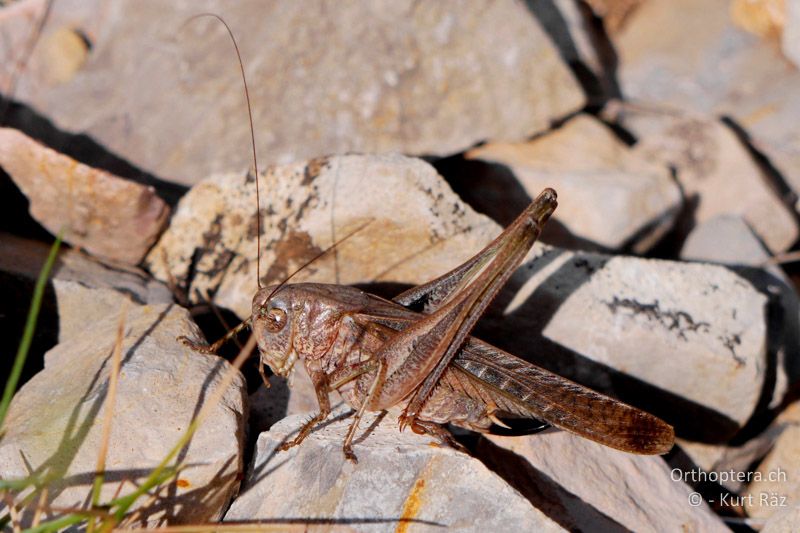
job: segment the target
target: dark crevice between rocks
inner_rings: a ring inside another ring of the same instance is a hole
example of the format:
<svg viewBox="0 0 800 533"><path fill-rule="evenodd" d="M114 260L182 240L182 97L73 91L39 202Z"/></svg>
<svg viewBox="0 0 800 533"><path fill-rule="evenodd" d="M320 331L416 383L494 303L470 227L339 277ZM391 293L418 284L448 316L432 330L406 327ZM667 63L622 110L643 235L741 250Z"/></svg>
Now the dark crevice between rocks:
<svg viewBox="0 0 800 533"><path fill-rule="evenodd" d="M0 375L9 377L14 361L14 356L21 341L33 293L36 280L26 276L0 271L0 338L5 340L3 351L5 355L0 362ZM58 311L55 290L51 280L46 286L39 315L31 344L18 386L18 389L44 367L44 354L58 343L59 331Z"/></svg>
<svg viewBox="0 0 800 533"><path fill-rule="evenodd" d="M563 61L569 66L587 98L586 111L597 112L607 100L620 95L619 85L616 79L616 72L618 61L616 53L600 19L596 17L590 7L583 2L576 2L580 13L582 25L594 48L598 53L598 57L603 71L598 77L583 61L579 50L571 35L568 22L553 0L526 0L525 5L543 28L558 51Z"/></svg>
<svg viewBox="0 0 800 533"><path fill-rule="evenodd" d="M655 258L673 260L679 260L681 251L688 237L692 230L696 225L696 213L700 203L700 199L698 195L687 196L683 187L678 180L676 175L677 171L674 167L670 167L671 174L680 191L682 202L673 227L662 236L658 243L649 250L648 256Z"/></svg>
<svg viewBox="0 0 800 533"><path fill-rule="evenodd" d="M54 240L52 235L29 214L29 200L16 185L10 177L0 168L0 215L0 231L16 235L21 237L51 244Z"/></svg>
<svg viewBox="0 0 800 533"><path fill-rule="evenodd" d="M123 178L145 185L154 187L160 196L173 208L188 188L162 179L147 172L112 152L87 135L70 133L59 129L51 121L28 106L14 101L9 101L0 95L0 106L8 106L4 126L17 129L45 145L82 163L111 173Z"/></svg>

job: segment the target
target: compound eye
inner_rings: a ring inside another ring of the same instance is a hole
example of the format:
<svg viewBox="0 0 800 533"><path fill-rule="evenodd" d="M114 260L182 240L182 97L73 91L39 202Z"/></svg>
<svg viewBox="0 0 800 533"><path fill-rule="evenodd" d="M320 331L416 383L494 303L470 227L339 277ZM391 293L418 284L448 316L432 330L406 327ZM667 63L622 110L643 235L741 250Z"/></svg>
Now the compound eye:
<svg viewBox="0 0 800 533"><path fill-rule="evenodd" d="M272 332L278 332L283 329L286 323L286 313L283 309L276 307L267 309L265 317L267 329Z"/></svg>

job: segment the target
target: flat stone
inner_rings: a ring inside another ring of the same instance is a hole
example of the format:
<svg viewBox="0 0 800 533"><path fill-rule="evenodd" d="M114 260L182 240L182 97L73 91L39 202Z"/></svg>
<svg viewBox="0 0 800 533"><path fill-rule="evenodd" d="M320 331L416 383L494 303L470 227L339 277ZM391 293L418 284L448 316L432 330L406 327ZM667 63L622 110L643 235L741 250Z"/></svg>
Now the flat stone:
<svg viewBox="0 0 800 533"><path fill-rule="evenodd" d="M774 424L783 430L769 453L753 472L754 478L745 494L745 506L750 517L766 518L800 505L800 482L797 465L800 460L800 403L795 402L779 415Z"/></svg>
<svg viewBox="0 0 800 533"><path fill-rule="evenodd" d="M101 437L112 354L119 317L119 311L46 353L45 367L16 393L7 416L4 435L0 448L0 475L5 479L21 478L33 473L47 480L48 501L52 507L84 508L89 500ZM101 501L110 501L121 487L119 495L129 494L167 454L187 428L197 411L217 386L229 365L218 357L195 353L175 340L181 334L200 341L200 333L184 309L168 305L148 306L130 305L125 326L122 361L106 463L105 481L101 493ZM195 523L217 519L238 487L241 470L246 411L245 382L238 375L179 457L185 466L166 494L141 509L140 525ZM33 506L28 506L21 517L23 525L31 525Z"/></svg>
<svg viewBox="0 0 800 533"><path fill-rule="evenodd" d="M359 231L292 278L293 282L308 281L347 284L415 284L433 279L469 258L502 231L497 224L466 206L427 162L398 155L351 155L318 159L304 163L272 168L261 177L262 204L261 273L264 285L281 282L297 269L355 230ZM256 184L240 173L213 177L193 187L181 200L168 229L146 259L149 270L160 280L176 279L180 285L188 285L190 298L196 298L196 292L213 294L215 303L232 310L243 319L249 316L256 287Z"/></svg>
<svg viewBox="0 0 800 533"><path fill-rule="evenodd" d="M737 215L723 214L711 218L704 222L697 225L687 237L680 252L681 259L697 261L713 262L733 265L762 266L772 257L744 219Z"/></svg>
<svg viewBox="0 0 800 533"><path fill-rule="evenodd" d="M721 215L740 215L772 252L786 251L795 241L799 234L795 217L769 184L768 179L746 147L731 129L712 117L670 112L657 106L631 105L621 107L620 121L640 139L635 148L643 158L676 168L676 175L691 208L689 215L698 225Z"/></svg>
<svg viewBox="0 0 800 533"><path fill-rule="evenodd" d="M488 463L532 501L536 507L542 509L549 504L551 510L548 514L569 530L692 531L728 531L723 523L705 504L695 507L688 504L691 488L680 480L676 481L671 477L671 470L661 457L653 456L639 456L611 449L563 431L550 431L525 437L487 436L492 444L485 444L480 447L482 457L487 456Z"/></svg>
<svg viewBox="0 0 800 533"><path fill-rule="evenodd" d="M258 150L263 162L288 163L332 153L363 152L399 152L411 154L442 155L454 154L485 139L518 140L547 129L550 123L583 107L584 93L536 17L524 4L513 2L466 4L455 10L439 4L404 1L361 2L313 13L296 2L233 4L218 0L204 4L202 11L220 14L231 27L239 42L249 82ZM67 80L53 83L42 67L52 60L45 47L37 47L19 84L16 98L47 116L63 131L87 134L114 153L156 176L189 185L209 174L250 167L250 135L236 56L224 27L213 19L184 23L199 11L195 4L149 2L117 1L112 8L85 9L73 0L55 4L41 39L46 43L54 32L67 28L79 29L93 40L86 63ZM0 27L30 27L31 17L8 17ZM0 64L10 62L5 47Z"/></svg>
<svg viewBox="0 0 800 533"><path fill-rule="evenodd" d="M467 158L492 163L511 170L529 196L533 199L544 187L553 187L559 192L559 206L553 218L571 237L587 241L606 249L617 249L627 245L638 251L644 251L671 227L681 205L681 194L665 166L659 166L638 155L618 139L610 129L595 118L579 115L554 132L546 134L526 143L491 143L468 152ZM565 237L550 241L556 244L570 244Z"/></svg>
<svg viewBox="0 0 800 533"><path fill-rule="evenodd" d="M101 257L132 264L138 264L163 230L169 215L169 208L153 189L118 177L104 171L87 166L42 145L17 130L0 127L0 165L29 199L31 216L54 235L63 230L64 241Z"/></svg>
<svg viewBox="0 0 800 533"><path fill-rule="evenodd" d="M347 411L339 411L333 415L337 420L311 433L301 445L284 452L276 450L279 445L290 438L306 420L307 416L292 416L275 425L269 432L260 435L252 465L242 491L225 516L225 521L252 520L277 520L298 517L308 520L350 525L359 531L386 531L443 528L449 531L485 531L514 529L532 531L563 531L562 527L539 510L476 459L450 448L432 444L430 437L398 431L397 420L389 414L374 427L376 415L367 413L359 426L368 434L356 438L354 449L359 462L355 466L343 457L341 446L350 423L350 418L335 417Z"/></svg>
<svg viewBox="0 0 800 533"><path fill-rule="evenodd" d="M472 334L562 375L657 414L675 426L678 435L705 442L725 442L750 418L762 392L766 369L767 335L765 308L767 299L745 280L724 267L619 256L613 257L538 247L539 256L522 265Z"/></svg>
<svg viewBox="0 0 800 533"><path fill-rule="evenodd" d="M636 10L623 30L613 38L619 59L619 80L622 92L630 100L660 104L673 111L682 110L703 114L727 117L745 132L750 143L767 156L788 186L796 193L800 190L800 149L796 140L800 134L800 124L796 119L800 111L800 70L784 58L778 46L739 27L732 18L731 2L727 0L710 0L702 2L691 0L647 0Z"/></svg>

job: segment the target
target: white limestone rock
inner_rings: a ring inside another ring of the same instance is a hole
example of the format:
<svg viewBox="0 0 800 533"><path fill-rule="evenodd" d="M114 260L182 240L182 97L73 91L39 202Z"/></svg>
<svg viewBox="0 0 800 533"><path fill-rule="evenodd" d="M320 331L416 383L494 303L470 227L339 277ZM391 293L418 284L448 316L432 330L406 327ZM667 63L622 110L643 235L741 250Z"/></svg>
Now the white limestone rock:
<svg viewBox="0 0 800 533"><path fill-rule="evenodd" d="M396 152L443 156L461 151L484 139L519 140L548 128L550 123L583 107L584 93L534 14L519 2L467 2L454 6L409 1L361 1L320 10L289 0L274 2L208 0L200 10L195 3L125 0L97 7L96 2L68 0L55 3L41 38L46 43L63 28L79 29L92 40L92 50L79 70L60 83L52 83L48 46L37 47L17 88L17 99L47 115L63 131L87 134L114 153L152 174L191 186L206 175L250 166L249 131L236 56L223 26L214 20L185 21L202 11L222 16L237 36L249 82L260 160L284 164L338 152ZM21 16L0 18L0 33L27 36L37 19ZM18 47L0 50L0 65L13 65L26 40L20 37Z"/></svg>

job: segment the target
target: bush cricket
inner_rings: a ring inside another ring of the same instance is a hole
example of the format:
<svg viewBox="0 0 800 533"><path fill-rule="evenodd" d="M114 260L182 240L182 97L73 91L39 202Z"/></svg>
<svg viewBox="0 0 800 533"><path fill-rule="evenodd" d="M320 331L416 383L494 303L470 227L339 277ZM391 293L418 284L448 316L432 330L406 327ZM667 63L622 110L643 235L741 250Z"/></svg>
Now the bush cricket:
<svg viewBox="0 0 800 533"><path fill-rule="evenodd" d="M448 423L478 432L490 432L494 426L508 427L504 419L535 419L613 448L637 454L663 454L671 449L674 439L673 428L657 417L592 390L529 363L468 335L480 316L530 250L557 204L556 192L547 188L492 242L466 262L439 277L388 300L348 286L311 283L289 284L289 277L277 286L261 287L260 257L257 272L259 288L253 299L251 316L212 346L201 346L181 339L198 351L215 352L221 344L250 325L257 340L262 377L267 364L275 374L286 377L300 363L314 384L319 410L282 449L300 444L314 427L331 413L329 393L335 390L356 410L342 449L347 460L357 461L351 445L364 411L399 411L400 428L431 435L451 445L457 445L443 425ZM259 177L253 138L253 156L257 191ZM220 17L211 14L225 24L242 63L232 31ZM250 106L242 69L249 112Z"/></svg>

